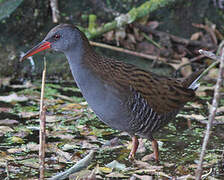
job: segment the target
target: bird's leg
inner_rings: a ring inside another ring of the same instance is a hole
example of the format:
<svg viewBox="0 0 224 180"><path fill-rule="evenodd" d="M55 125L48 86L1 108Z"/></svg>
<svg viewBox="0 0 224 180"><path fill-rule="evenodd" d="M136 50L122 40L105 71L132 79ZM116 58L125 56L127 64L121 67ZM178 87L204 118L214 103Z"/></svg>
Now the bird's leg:
<svg viewBox="0 0 224 180"><path fill-rule="evenodd" d="M152 145L153 153L148 155L147 158L149 160L156 160L154 161L159 162L159 154L158 145L157 141L153 139L151 142L152 142Z"/></svg>
<svg viewBox="0 0 224 180"><path fill-rule="evenodd" d="M132 136L132 146L131 151L128 158L130 159L134 159L135 155L136 152L139 144L139 142L136 136L134 136L136 135Z"/></svg>
<svg viewBox="0 0 224 180"><path fill-rule="evenodd" d="M159 160L159 155L158 144L156 140L152 140L152 147L155 161L158 162Z"/></svg>

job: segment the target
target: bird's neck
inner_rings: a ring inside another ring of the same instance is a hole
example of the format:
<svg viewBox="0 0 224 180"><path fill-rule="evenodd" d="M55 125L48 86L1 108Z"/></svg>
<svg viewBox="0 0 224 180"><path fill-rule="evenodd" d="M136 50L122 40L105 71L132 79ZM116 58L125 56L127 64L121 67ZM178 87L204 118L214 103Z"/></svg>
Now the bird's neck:
<svg viewBox="0 0 224 180"><path fill-rule="evenodd" d="M94 50L91 46L86 37L85 39L81 38L79 42L71 49L65 52L65 54L68 60L73 76L77 76L77 73L85 69L90 69L97 66L98 60L99 62L101 58L100 57Z"/></svg>

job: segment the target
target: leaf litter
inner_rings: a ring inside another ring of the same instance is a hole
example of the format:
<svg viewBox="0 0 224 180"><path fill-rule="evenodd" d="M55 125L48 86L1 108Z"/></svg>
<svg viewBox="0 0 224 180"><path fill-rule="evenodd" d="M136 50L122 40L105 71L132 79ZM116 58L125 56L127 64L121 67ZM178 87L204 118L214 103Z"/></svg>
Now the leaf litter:
<svg viewBox="0 0 224 180"><path fill-rule="evenodd" d="M208 110L203 110L211 100L202 98L208 95L199 93L200 101L188 103L184 111L180 112L177 118L167 126L160 130L155 136L159 142L160 150L160 164L158 165L147 159L147 155L152 153L151 143L145 139L140 139L140 144L134 161L129 161L128 157L130 150L130 138L128 134L123 132L119 132L108 127L99 121L86 102L79 94L77 98L72 93L69 97L68 93L78 92L76 88L51 84L47 84L45 102L47 106L47 141L46 150L47 154L46 163L46 175L49 177L58 172L63 171L71 166L84 157L91 149L95 149L97 153L89 167L77 174L71 175L71 177L93 177L98 179L113 178L127 179L131 178L146 179L153 177L157 179L168 179L174 177L180 177L177 179L191 179L197 166L196 162L198 160L205 126L194 119L207 121ZM0 135L1 133L0 149L0 166L1 177L6 177L5 168L5 162L7 162L9 167L9 173L12 178L19 179L26 177L29 178L37 178L38 175L39 123L38 117L39 113L39 100L40 84L35 83L35 85L31 84L29 89L24 89L22 85L18 90L18 85L11 86L12 90L14 86L18 91L8 93L13 94L13 98L7 95L9 100L2 98L7 103L13 103L13 106L7 107L7 111L0 111L4 114L0 119ZM223 126L215 126L213 129L213 134L207 156L205 158L205 172L209 172L211 166L214 168L213 173L210 177L216 177L220 169L218 165L223 148ZM218 110L218 117L222 118L224 114L223 106L224 106L223 100ZM208 87L206 84L200 89L213 91L214 87ZM192 120L192 125L189 130L187 124L187 120ZM29 168L29 176L27 174Z"/></svg>

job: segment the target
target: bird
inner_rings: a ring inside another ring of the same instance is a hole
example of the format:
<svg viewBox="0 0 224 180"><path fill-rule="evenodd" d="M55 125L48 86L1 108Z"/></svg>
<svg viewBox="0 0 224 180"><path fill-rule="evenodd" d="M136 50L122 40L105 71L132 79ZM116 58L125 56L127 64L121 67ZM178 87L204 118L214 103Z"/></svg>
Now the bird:
<svg viewBox="0 0 224 180"><path fill-rule="evenodd" d="M52 29L41 42L28 51L20 60L21 61L41 51L48 49L64 53L68 61L74 80L81 91L88 104L101 121L110 127L117 130L126 132L132 137L132 147L128 159L134 159L139 144L138 137L147 138L152 144L153 153L149 156L158 163L159 161L159 153L158 144L153 134L173 120L186 103L194 99L196 90L199 86L198 79L203 70L198 70L183 80L158 75L149 71L143 70L134 65L115 60L111 58L105 57L95 52L84 33L75 26L68 24L59 24Z"/></svg>

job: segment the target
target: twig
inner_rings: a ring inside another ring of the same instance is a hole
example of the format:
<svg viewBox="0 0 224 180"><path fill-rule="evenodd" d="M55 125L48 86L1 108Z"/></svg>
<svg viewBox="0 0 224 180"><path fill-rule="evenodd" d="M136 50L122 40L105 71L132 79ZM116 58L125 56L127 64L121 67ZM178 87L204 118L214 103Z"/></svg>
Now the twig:
<svg viewBox="0 0 224 180"><path fill-rule="evenodd" d="M142 33L145 38L151 43L155 46L161 49L162 49L162 46L150 38L149 39L149 35L148 37L144 32Z"/></svg>
<svg viewBox="0 0 224 180"><path fill-rule="evenodd" d="M70 174L77 172L83 169L89 165L94 155L94 150L91 150L89 154L79 161L73 166L64 172L60 173L55 176L54 176L48 180L62 180L67 178L67 176L68 178Z"/></svg>
<svg viewBox="0 0 224 180"><path fill-rule="evenodd" d="M224 122L222 121L214 120L212 124L215 125L224 125ZM207 125L208 121L207 120L203 120L193 119L201 123L202 124L203 124Z"/></svg>
<svg viewBox="0 0 224 180"><path fill-rule="evenodd" d="M207 51L200 49L199 52L201 54L214 60L218 61L222 58L220 56L216 56L213 52L209 51Z"/></svg>
<svg viewBox="0 0 224 180"><path fill-rule="evenodd" d="M196 46L212 49L216 48L216 45L215 45L211 43L206 43L202 41L194 40L190 40L173 35L165 32L158 31L143 25L136 23L134 23L135 27L139 28L142 31L146 33L151 33L157 36L162 37L168 37L174 42L188 46Z"/></svg>
<svg viewBox="0 0 224 180"><path fill-rule="evenodd" d="M133 55L135 56L144 58L152 60L158 60L164 62L162 63L167 63L167 59L165 58L160 57L146 54L133 51L122 48L117 47L101 43L90 41L90 44L94 46L101 47L109 49L116 51L117 51ZM176 61L178 60L173 60Z"/></svg>
<svg viewBox="0 0 224 180"><path fill-rule="evenodd" d="M50 4L52 12L52 19L54 23L58 23L58 22L60 18L58 6L58 0L50 0Z"/></svg>
<svg viewBox="0 0 224 180"><path fill-rule="evenodd" d="M195 83L196 83L202 79L208 72L218 64L220 63L221 59L219 56L217 56L211 52L202 50L199 50L199 54L200 53L212 59L217 60L213 63L202 72L194 81L189 88L194 87ZM220 46L224 46L223 45L224 40L220 45Z"/></svg>
<svg viewBox="0 0 224 180"><path fill-rule="evenodd" d="M46 68L46 61L44 58L44 69L42 75L42 82L41 91L40 108L40 123L39 140L39 156L40 168L39 166L40 172L40 180L44 180L45 161L45 150L46 128L46 107L44 105L44 90L45 86Z"/></svg>
<svg viewBox="0 0 224 180"><path fill-rule="evenodd" d="M205 153L207 144L208 144L210 133L210 129L211 131L212 124L215 118L216 113L219 102L220 94L220 88L223 80L224 66L224 48L222 48L221 59L219 70L218 78L216 84L212 106L210 110L209 119L207 124L207 128L203 143L202 148L201 154L200 156L200 160L198 164L198 167L196 173L196 180L200 180L201 179L202 171L202 166Z"/></svg>
<svg viewBox="0 0 224 180"><path fill-rule="evenodd" d="M5 180L10 180L10 176L9 171L8 162L7 159L5 165L7 177L6 176Z"/></svg>

